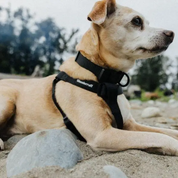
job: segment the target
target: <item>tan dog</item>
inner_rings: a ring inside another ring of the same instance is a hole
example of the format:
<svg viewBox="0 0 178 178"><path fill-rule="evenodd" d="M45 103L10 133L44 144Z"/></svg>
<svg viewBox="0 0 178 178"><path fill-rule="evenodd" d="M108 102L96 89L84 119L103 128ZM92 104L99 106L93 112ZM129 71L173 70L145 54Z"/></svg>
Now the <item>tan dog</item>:
<svg viewBox="0 0 178 178"><path fill-rule="evenodd" d="M130 149L139 149L149 151L157 152L168 155L178 155L178 132L172 130L148 127L136 123L130 112L130 106L124 95L119 95L117 99L123 117L124 129L120 130L112 127L111 124L114 118L108 105L99 97L95 94L66 82L62 81L56 85L56 95L57 101L81 134L92 148L101 150L112 151L120 151ZM173 40L174 36L173 32L160 29L151 28L148 23L141 14L129 8L116 5L115 0L104 0L96 3L88 17L88 20L92 21L92 26L84 35L77 48L84 56L94 63L103 67L126 72L133 66L136 59L150 58L166 50L169 45ZM54 75L41 79L19 80L4 80L0 81L0 117L1 135L6 134L11 134L32 133L44 129L51 129L65 127L61 114L56 108L51 98L52 92L52 82L56 75ZM97 81L96 76L89 71L79 66L74 60L74 58L69 58L60 68L61 71L65 71L68 75L81 80L92 80ZM3 141L0 146L3 148Z"/></svg>

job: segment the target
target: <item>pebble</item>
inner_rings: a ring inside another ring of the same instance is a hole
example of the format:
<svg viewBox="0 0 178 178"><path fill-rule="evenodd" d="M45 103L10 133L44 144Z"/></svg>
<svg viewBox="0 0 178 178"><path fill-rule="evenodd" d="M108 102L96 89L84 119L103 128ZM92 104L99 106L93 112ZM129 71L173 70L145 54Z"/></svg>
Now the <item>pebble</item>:
<svg viewBox="0 0 178 178"><path fill-rule="evenodd" d="M170 104L175 103L177 101L175 99L171 99L167 102Z"/></svg>
<svg viewBox="0 0 178 178"><path fill-rule="evenodd" d="M155 101L151 100L150 99L147 103L150 105L154 105L155 103Z"/></svg>
<svg viewBox="0 0 178 178"><path fill-rule="evenodd" d="M176 101L170 104L171 109L172 108L177 108L178 110L178 101Z"/></svg>
<svg viewBox="0 0 178 178"><path fill-rule="evenodd" d="M138 100L130 100L130 104L142 105L142 101Z"/></svg>
<svg viewBox="0 0 178 178"><path fill-rule="evenodd" d="M105 173L109 174L109 178L126 178L128 177L124 174L126 173L124 173L118 168L114 166L108 165L107 165L103 167Z"/></svg>
<svg viewBox="0 0 178 178"><path fill-rule="evenodd" d="M144 118L148 118L161 116L161 112L159 108L153 107L149 107L145 108L142 112L141 117Z"/></svg>

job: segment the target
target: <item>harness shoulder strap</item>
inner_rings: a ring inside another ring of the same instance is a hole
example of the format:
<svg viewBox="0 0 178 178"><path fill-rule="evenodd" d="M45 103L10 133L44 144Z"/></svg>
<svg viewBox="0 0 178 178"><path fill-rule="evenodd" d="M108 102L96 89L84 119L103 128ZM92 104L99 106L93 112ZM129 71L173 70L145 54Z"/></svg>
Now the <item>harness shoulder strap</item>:
<svg viewBox="0 0 178 178"><path fill-rule="evenodd" d="M64 123L69 130L71 130L71 132L75 134L80 140L86 142L86 141L78 131L73 124L69 119L68 117L64 112L58 103L56 99L55 93L56 85L61 79L59 78L61 77L55 76L57 77L53 80L52 91L52 98L55 105L60 112L62 114Z"/></svg>

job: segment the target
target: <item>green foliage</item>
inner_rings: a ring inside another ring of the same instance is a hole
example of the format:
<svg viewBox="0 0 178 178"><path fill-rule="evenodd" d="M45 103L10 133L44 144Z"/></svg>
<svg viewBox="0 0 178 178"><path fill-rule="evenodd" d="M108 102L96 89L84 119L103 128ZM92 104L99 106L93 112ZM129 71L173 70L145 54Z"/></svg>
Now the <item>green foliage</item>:
<svg viewBox="0 0 178 178"><path fill-rule="evenodd" d="M132 83L135 84L139 85L143 90L150 91L154 91L156 88L161 87L166 88L166 85L168 81L169 74L166 73L166 72L169 68L171 66L170 63L169 58L162 55L154 58L145 60L141 60L137 61L137 67L135 71L135 73L132 77Z"/></svg>
<svg viewBox="0 0 178 178"><path fill-rule="evenodd" d="M37 65L40 66L40 70L42 70L44 75L49 75L54 73L56 64L59 64L63 62L64 53L76 53L74 46L76 43L75 35L77 34L78 30L72 30L70 34L67 34L65 29L58 27L53 20L49 18L40 22L34 22L34 17L30 14L29 10L21 8L14 12L12 12L10 8L0 8L0 13L3 13L6 18L5 20L0 19L0 72L9 73L21 74L26 75L31 75Z"/></svg>
<svg viewBox="0 0 178 178"><path fill-rule="evenodd" d="M145 91L142 91L141 98L139 99L143 102L145 102L151 100L149 98L145 97Z"/></svg>
<svg viewBox="0 0 178 178"><path fill-rule="evenodd" d="M171 96L171 98L169 96L164 96L164 90L157 89L154 91L153 92L158 94L158 99L154 99L161 102L167 102L172 98L173 99L178 100L176 93L175 94ZM139 99L143 102L146 102L150 100L150 98L146 97L145 98L145 93L146 93L143 89L142 91L141 98Z"/></svg>

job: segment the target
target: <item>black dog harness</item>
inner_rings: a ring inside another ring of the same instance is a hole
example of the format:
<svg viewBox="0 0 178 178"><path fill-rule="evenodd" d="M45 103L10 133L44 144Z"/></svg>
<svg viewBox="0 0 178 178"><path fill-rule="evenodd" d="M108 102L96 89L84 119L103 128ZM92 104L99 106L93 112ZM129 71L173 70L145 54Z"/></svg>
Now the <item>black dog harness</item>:
<svg viewBox="0 0 178 178"><path fill-rule="evenodd" d="M124 87L128 85L130 80L128 75L125 73L120 71L118 72L110 69L106 69L99 66L93 63L86 58L79 52L75 60L80 66L92 72L97 78L99 82L97 82L90 80L85 80L75 79L69 76L69 75L62 71L60 71L56 77L53 82L52 95L53 102L61 113L63 117L64 122L67 128L73 132L80 140L85 141L85 140L72 123L67 116L58 103L55 96L55 91L56 85L60 80L67 82L84 89L97 94L100 97L107 103L111 110L116 122L118 130L123 128L123 120L122 115L117 102L117 96L123 94L121 86L122 87ZM127 77L127 83L123 85L121 81L124 75Z"/></svg>

